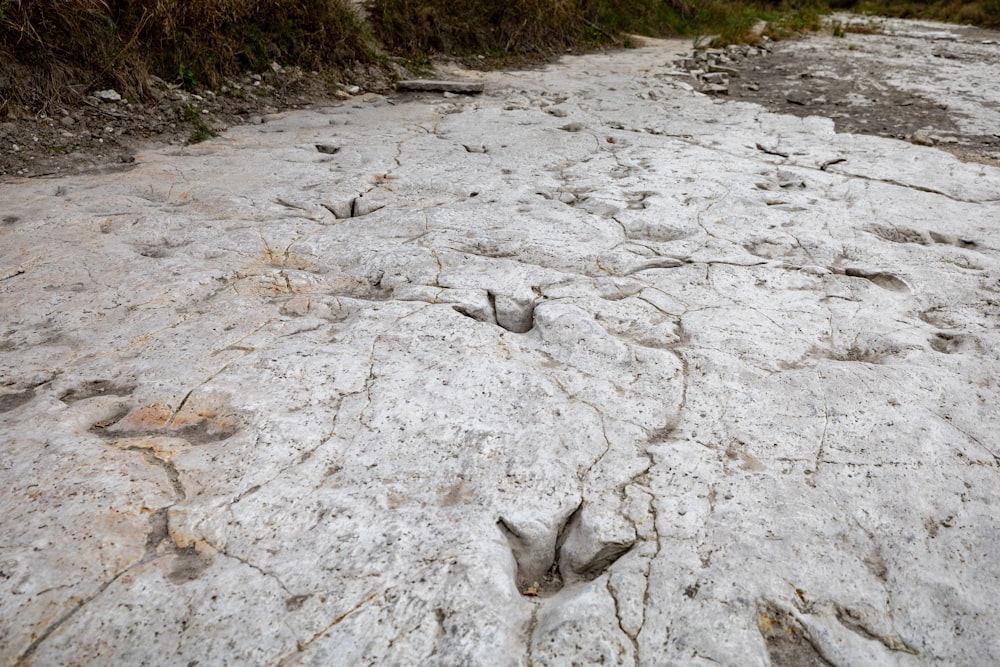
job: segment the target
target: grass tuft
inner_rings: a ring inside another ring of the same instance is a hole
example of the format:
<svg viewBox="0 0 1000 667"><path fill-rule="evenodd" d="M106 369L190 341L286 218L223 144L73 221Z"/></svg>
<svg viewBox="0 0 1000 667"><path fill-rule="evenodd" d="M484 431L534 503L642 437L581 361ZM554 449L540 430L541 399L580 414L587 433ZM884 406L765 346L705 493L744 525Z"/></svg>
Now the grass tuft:
<svg viewBox="0 0 1000 667"><path fill-rule="evenodd" d="M188 144L196 144L218 135L205 123L201 108L194 106L190 106L184 109L183 120L192 127L192 131L187 141Z"/></svg>

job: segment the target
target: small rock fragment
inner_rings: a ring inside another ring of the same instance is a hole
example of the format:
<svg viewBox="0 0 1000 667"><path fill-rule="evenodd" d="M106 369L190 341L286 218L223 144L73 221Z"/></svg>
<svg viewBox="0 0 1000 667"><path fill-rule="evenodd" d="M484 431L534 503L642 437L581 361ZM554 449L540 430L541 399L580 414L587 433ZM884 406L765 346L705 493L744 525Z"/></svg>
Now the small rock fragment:
<svg viewBox="0 0 1000 667"><path fill-rule="evenodd" d="M705 93L709 93L720 94L728 95L729 89L727 85L723 84L707 84L701 88L701 92Z"/></svg>
<svg viewBox="0 0 1000 667"><path fill-rule="evenodd" d="M709 67L709 72L712 73L722 74L728 76L732 78L738 78L740 72L735 68L718 65L714 65Z"/></svg>
<svg viewBox="0 0 1000 667"><path fill-rule="evenodd" d="M793 90L786 95L786 103L804 106L809 104L810 96L806 91L800 90Z"/></svg>
<svg viewBox="0 0 1000 667"><path fill-rule="evenodd" d="M577 201L577 197L574 193L564 191L564 192L559 193L557 199L561 202L565 204L572 204Z"/></svg>
<svg viewBox="0 0 1000 667"><path fill-rule="evenodd" d="M100 100L106 102L117 102L122 100L121 95L116 91L112 89L108 89L106 90L98 91L93 94Z"/></svg>

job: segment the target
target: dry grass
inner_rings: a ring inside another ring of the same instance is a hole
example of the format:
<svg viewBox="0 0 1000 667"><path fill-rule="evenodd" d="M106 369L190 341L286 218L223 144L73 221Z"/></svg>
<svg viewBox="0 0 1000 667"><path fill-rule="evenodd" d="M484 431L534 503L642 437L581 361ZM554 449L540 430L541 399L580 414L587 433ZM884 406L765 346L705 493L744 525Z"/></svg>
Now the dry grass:
<svg viewBox="0 0 1000 667"><path fill-rule="evenodd" d="M850 9L876 14L905 18L920 18L975 25L988 28L1000 29L1000 0L928 0L921 2L910 0L858 0L849 4Z"/></svg>
<svg viewBox="0 0 1000 667"><path fill-rule="evenodd" d="M153 0L141 3L124 0L0 0L0 114L19 108L37 108L47 103L68 99L95 88L112 86L129 97L143 98L150 73L191 87L216 86L224 76L247 70L261 71L271 60L311 68L330 68L373 57L367 31L345 0Z"/></svg>
<svg viewBox="0 0 1000 667"><path fill-rule="evenodd" d="M367 7L378 39L393 51L407 53L539 53L557 51L581 42L588 34L581 0L512 0L502 3L485 0L372 0ZM598 31L595 37L603 36Z"/></svg>
<svg viewBox="0 0 1000 667"><path fill-rule="evenodd" d="M394 52L411 55L422 53L484 54L492 56L515 53L549 54L561 52L568 47L593 46L612 44L627 45L626 34L641 34L654 36L715 34L725 42L741 41L750 35L750 28L762 18L789 26L789 30L820 24L816 18L825 6L818 0L780 0L756 2L745 0L512 0L502 3L490 0L370 0L367 5L375 32L380 41Z"/></svg>

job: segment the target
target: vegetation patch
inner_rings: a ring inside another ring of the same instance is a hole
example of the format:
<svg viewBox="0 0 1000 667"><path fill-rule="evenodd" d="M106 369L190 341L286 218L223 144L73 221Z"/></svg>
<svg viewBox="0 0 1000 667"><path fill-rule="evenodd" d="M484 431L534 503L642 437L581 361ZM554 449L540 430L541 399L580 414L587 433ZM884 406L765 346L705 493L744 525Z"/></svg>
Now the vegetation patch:
<svg viewBox="0 0 1000 667"><path fill-rule="evenodd" d="M130 2L123 0L0 0L0 115L17 108L35 109L54 102L70 101L94 89L111 86L129 98L147 98L150 73L192 89L217 86L224 77L247 71L261 71L273 61L314 69L336 68L374 58L369 32L347 0L153 0L149 2Z"/></svg>
<svg viewBox="0 0 1000 667"><path fill-rule="evenodd" d="M420 53L477 54L491 57L524 54L546 55L564 52L568 48L635 45L630 35L665 36L693 36L712 35L717 41L730 43L760 40L752 29L761 19L772 23L772 37L803 29L819 29L819 15L827 10L826 5L818 0L763 2L731 0L513 0L503 3L485 0L369 0L367 6L374 31L380 42L395 53L409 55Z"/></svg>
<svg viewBox="0 0 1000 667"><path fill-rule="evenodd" d="M183 119L192 129L191 133L188 138L187 144L194 144L202 142L212 137L216 136L216 134L203 118L202 110L195 106L190 106L184 112Z"/></svg>
<svg viewBox="0 0 1000 667"><path fill-rule="evenodd" d="M987 28L1000 29L1000 0L926 0L922 1L906 0L858 0L854 1L832 0L830 4L839 9L848 9L859 12L903 18L918 18L973 25Z"/></svg>
<svg viewBox="0 0 1000 667"><path fill-rule="evenodd" d="M930 0L922 2L898 0L477 0L366 0L367 20L362 19L355 0L151 0L142 3L123 0L0 0L0 117L26 110L37 112L55 104L73 102L94 91L112 87L130 100L149 100L151 74L191 91L218 88L227 77L264 70L272 63L335 74L358 63L387 67L385 51L419 67L435 53L469 57L474 61L516 63L577 49L635 45L632 35L696 37L702 44L753 43L761 39L760 20L767 21L767 36L777 38L821 27L819 18L830 6L902 16L932 18L1000 27L1000 0ZM856 29L843 24L841 31Z"/></svg>

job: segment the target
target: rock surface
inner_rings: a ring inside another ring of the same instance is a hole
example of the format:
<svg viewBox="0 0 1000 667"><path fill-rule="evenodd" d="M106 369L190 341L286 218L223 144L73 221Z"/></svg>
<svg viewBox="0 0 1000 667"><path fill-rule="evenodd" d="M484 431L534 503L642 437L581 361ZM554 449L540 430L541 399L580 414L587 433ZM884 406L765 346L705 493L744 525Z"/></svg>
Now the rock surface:
<svg viewBox="0 0 1000 667"><path fill-rule="evenodd" d="M685 44L653 41L638 50L574 57L539 71L466 74L486 85L481 98L373 97L324 111L288 113L192 147L148 152L119 172L2 185L0 467L0 662L5 665L138 664L268 665L459 664L981 665L1000 662L1000 514L1000 376L1000 170L898 140L836 133L831 120L780 115L698 94L668 69Z"/></svg>

